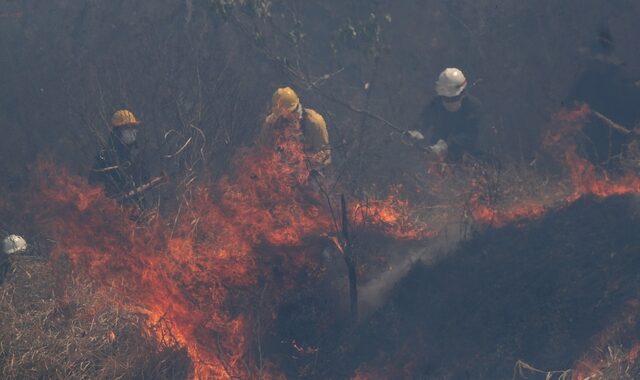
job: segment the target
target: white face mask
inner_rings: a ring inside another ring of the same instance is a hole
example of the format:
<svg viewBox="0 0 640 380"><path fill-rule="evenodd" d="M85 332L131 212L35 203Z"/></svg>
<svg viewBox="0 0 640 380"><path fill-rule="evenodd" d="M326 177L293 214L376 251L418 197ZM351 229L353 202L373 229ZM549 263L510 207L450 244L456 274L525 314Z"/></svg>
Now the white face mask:
<svg viewBox="0 0 640 380"><path fill-rule="evenodd" d="M280 117L282 117L290 121L298 121L302 119L303 109L301 105L299 104L294 110L283 114L282 113Z"/></svg>
<svg viewBox="0 0 640 380"><path fill-rule="evenodd" d="M121 135L121 139L124 144L128 145L133 144L136 140L137 130L135 129L130 128L122 130Z"/></svg>

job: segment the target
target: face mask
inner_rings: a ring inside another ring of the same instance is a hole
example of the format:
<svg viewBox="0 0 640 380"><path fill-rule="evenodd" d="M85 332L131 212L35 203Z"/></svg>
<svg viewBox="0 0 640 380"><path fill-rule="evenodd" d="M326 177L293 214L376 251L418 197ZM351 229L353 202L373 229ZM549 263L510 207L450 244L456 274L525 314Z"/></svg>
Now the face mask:
<svg viewBox="0 0 640 380"><path fill-rule="evenodd" d="M280 118L281 117L292 122L300 120L302 117L303 109L301 105L299 105L292 111L288 111L280 114Z"/></svg>
<svg viewBox="0 0 640 380"><path fill-rule="evenodd" d="M128 145L133 144L136 140L137 130L135 129L124 129L121 134L121 139L124 144Z"/></svg>

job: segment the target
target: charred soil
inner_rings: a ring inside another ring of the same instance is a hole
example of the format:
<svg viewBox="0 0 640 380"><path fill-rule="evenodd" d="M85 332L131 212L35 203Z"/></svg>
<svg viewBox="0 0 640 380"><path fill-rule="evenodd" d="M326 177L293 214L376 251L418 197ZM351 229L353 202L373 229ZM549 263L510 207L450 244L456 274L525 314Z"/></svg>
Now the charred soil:
<svg viewBox="0 0 640 380"><path fill-rule="evenodd" d="M340 356L347 358L343 366L327 365L317 378L345 378L356 369L355 363L370 363L374 371L366 371L366 364L357 372L368 378L456 379L511 379L516 361L523 360L539 368L568 369L590 356L584 349L605 350L604 344L619 344L630 348L638 331L637 319L628 312L637 301L640 289L638 270L640 263L640 227L635 197L617 197L604 200L582 199L566 209L549 214L540 220L488 231L464 243L446 259L433 266L417 264L395 288L388 303L345 339L348 343L346 352L333 355L335 361Z"/></svg>

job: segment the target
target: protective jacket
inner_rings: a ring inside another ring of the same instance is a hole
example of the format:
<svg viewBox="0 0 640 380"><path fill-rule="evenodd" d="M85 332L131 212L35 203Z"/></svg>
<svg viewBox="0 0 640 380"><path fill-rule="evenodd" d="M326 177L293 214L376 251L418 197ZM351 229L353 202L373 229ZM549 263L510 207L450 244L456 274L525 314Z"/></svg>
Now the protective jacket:
<svg viewBox="0 0 640 380"><path fill-rule="evenodd" d="M257 145L276 148L277 143L274 138L273 129L289 127L299 128L300 132L300 142L308 159L313 166L323 167L331 164L331 152L327 128L324 119L319 113L312 109L308 108L304 108L298 126L284 118L271 114L266 118L257 140Z"/></svg>
<svg viewBox="0 0 640 380"><path fill-rule="evenodd" d="M0 250L0 285L4 282L5 278L7 275L11 270L11 262L10 262L8 254L7 254L2 250Z"/></svg>
<svg viewBox="0 0 640 380"><path fill-rule="evenodd" d="M104 186L106 195L114 198L119 197L149 181L149 176L141 156L141 152L136 142L129 145L124 144L118 137L116 133L112 132L107 145L106 149L101 150L96 156L89 178L89 182L93 184L101 184Z"/></svg>
<svg viewBox="0 0 640 380"><path fill-rule="evenodd" d="M440 140L445 141L448 147L447 152L447 159L451 161L459 161L465 153L475 155L479 153L477 142L482 122L481 102L472 96L468 94L462 100L461 108L453 113L444 108L441 95L435 98L423 109L418 128L426 137L425 142L430 145L436 144Z"/></svg>

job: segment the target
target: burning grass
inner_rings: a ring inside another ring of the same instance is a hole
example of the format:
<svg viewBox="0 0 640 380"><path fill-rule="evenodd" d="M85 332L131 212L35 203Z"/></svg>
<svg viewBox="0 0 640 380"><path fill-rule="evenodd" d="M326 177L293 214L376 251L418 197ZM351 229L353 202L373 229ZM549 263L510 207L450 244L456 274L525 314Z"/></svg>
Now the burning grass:
<svg viewBox="0 0 640 380"><path fill-rule="evenodd" d="M634 380L640 378L640 364L638 361L638 347L637 345L629 349L625 349L619 346L608 346L603 349L599 349L594 356L598 360L590 363L580 362L578 366L572 373L572 380Z"/></svg>
<svg viewBox="0 0 640 380"><path fill-rule="evenodd" d="M608 346L620 344L633 358L633 344L638 331L633 300L637 297L639 288L636 270L638 263L638 213L629 209L634 197L623 197L601 200L593 195L531 223L487 231L465 242L451 254L431 266L417 264L397 285L382 308L370 317L355 336L358 341L352 351L363 364L348 375L361 379L391 378L408 370L413 378L438 379L510 379L514 364L520 357L537 368L558 368L555 379L566 369L575 368L573 375L582 367L578 363L589 363L588 375L614 370L601 360ZM524 371L529 379L544 379L545 375ZM627 366L631 362L621 362L620 369ZM590 348L597 349L596 356Z"/></svg>
<svg viewBox="0 0 640 380"><path fill-rule="evenodd" d="M41 162L27 202L36 225L58 241L52 252L52 264L69 259L67 268L54 267L49 283L56 283L55 294L36 292L7 283L3 298L7 336L5 369L8 377L115 378L142 375L154 378L187 376L198 379L281 378L293 374L319 377L336 375L325 370L340 360L332 351L349 349L351 333L340 324L339 302L326 302L323 312L313 312L316 299L326 298L328 266L321 262L328 246L339 248L344 243L331 196L325 199L309 185L308 170L301 147L284 132L279 151L241 150L235 155L230 172L218 181L197 183L184 192L178 213L142 224L133 219L133 210L123 209L78 177L49 162ZM416 200L404 194L398 185L388 192L352 201L348 213L356 236L352 249L360 251L359 279L372 284L376 293L381 293L381 281L392 287L420 260L433 264L431 248L424 245L428 238L448 233L450 225L477 230L486 226L498 227L544 216L548 211L563 208L588 194L600 197L639 192L640 182L633 176L614 179L599 175L567 145L565 136L550 140L567 148L562 151L567 167L564 176L549 178L528 167L469 162L432 172ZM421 346L419 334L412 334L409 343L399 344L396 355L411 357L411 344ZM415 363L404 361L404 367L390 366L390 371L414 374ZM282 324L307 324L309 339L299 339L298 329ZM28 294L40 294L30 303L17 308L14 300ZM571 126L558 131L574 131L580 117L557 118ZM415 257L406 253L411 242L424 247ZM303 365L300 357L315 356L314 362ZM464 233L450 240L455 244L469 237ZM317 368L318 356L324 355L325 368ZM50 341L36 337L25 340L27 330ZM277 340L287 342L287 349L279 349ZM401 269L381 280L394 266ZM297 363L291 363L288 352L293 352ZM357 374L365 377L365 368Z"/></svg>
<svg viewBox="0 0 640 380"><path fill-rule="evenodd" d="M178 347L159 347L143 327L142 316L114 307L110 300L113 294L98 291L84 280L77 277L62 286L59 281L59 275L47 261L39 257L13 257L13 270L0 289L0 377L7 379L117 379L138 378L171 379L187 378L191 370L191 364L185 352Z"/></svg>
<svg viewBox="0 0 640 380"><path fill-rule="evenodd" d="M323 246L331 245L330 234L337 241L336 225L326 203L308 185L308 170L299 141L286 135L291 131L283 130L279 150L242 150L236 155L231 172L215 183L194 185L185 196L179 214L141 225L132 218L133 210L123 209L85 181L50 163L40 162L28 204L38 225L59 242L52 253L53 260L68 256L72 270L115 296L111 300L114 307L145 316L146 333L155 337L160 347L167 346L166 337L171 337L168 347L183 347L194 366L192 377L202 379L217 378L280 377L268 359L261 356L259 334L254 334L256 323L267 329L277 318L276 307L290 295L319 284L320 275L319 260ZM364 215L356 223L402 239L420 235L408 223L400 224L406 204L398 200L383 201L371 200L367 205L359 205L351 214ZM265 294L263 290L267 286L276 290ZM256 310L255 305L263 305L262 310Z"/></svg>
<svg viewBox="0 0 640 380"><path fill-rule="evenodd" d="M638 363L638 346L636 345L628 351L619 346L608 346L601 350L597 350L593 357L598 359L596 362L580 362L576 369L559 370L549 371L536 368L522 361L517 361L514 369L513 380L525 379L529 379L533 376L543 377L546 379L569 380L634 380L640 378L640 363Z"/></svg>

